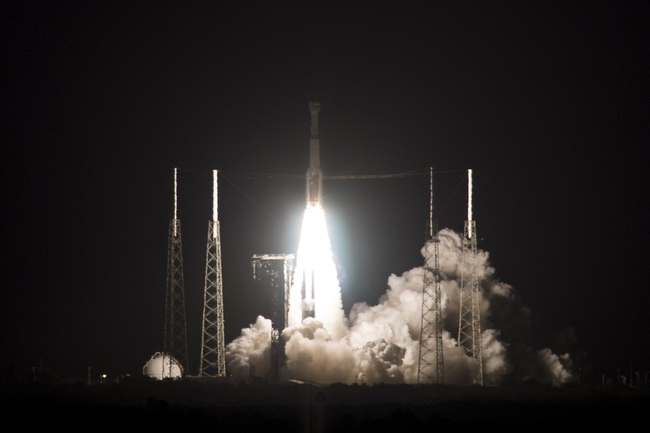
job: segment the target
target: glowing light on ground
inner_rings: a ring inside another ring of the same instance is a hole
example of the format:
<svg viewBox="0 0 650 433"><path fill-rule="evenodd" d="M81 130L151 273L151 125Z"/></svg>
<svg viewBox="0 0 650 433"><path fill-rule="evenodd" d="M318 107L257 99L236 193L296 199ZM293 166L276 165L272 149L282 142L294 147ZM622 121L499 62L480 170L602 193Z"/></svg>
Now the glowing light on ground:
<svg viewBox="0 0 650 433"><path fill-rule="evenodd" d="M340 287L327 230L324 211L320 205L308 207L305 211L297 255L294 283L290 295L289 326L296 326L302 323L302 311L313 306L315 319L322 322L325 328L333 338L338 339L343 337L346 333L342 307ZM303 284L305 294L303 300Z"/></svg>

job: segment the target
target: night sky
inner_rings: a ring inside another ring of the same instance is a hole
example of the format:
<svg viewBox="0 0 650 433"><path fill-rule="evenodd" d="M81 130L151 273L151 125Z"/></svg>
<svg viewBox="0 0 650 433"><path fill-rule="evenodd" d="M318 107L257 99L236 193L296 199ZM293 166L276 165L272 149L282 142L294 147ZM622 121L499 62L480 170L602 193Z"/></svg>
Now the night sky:
<svg viewBox="0 0 650 433"><path fill-rule="evenodd" d="M223 2L18 2L4 9L2 119L2 262L0 331L3 377L39 364L63 377L85 377L88 365L98 374L137 374L154 352L162 350L168 225L173 215L173 167L179 167L179 210L183 239L190 374L198 374L207 227L211 214L211 169L225 170L220 185L226 343L260 315L270 316L269 295L252 282L250 259L254 253L295 253L305 201L305 181L288 179L246 179L235 172L303 175L309 165L309 101L320 101L321 166L325 174L395 174L432 166L441 171L475 169L475 215L480 248L487 250L499 279L514 286L533 313L529 339L534 347L570 353L586 379L599 380L602 372L612 376L617 368L650 371L647 269L650 238L644 213L648 200L648 142L650 138L650 10L640 2L476 2L422 7L408 2L339 6L308 2L299 8L257 2L230 8ZM377 303L389 277L420 265L428 212L428 177L380 180L333 180L324 182L324 200L346 313L355 302ZM435 177L439 226L462 232L466 211L466 174L457 171Z"/></svg>

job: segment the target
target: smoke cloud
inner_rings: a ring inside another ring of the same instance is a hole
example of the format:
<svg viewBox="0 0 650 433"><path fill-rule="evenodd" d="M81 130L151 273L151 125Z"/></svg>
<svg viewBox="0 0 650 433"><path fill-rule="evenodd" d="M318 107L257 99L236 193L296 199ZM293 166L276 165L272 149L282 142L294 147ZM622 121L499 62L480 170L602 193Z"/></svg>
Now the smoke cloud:
<svg viewBox="0 0 650 433"><path fill-rule="evenodd" d="M388 288L377 305L371 306L366 303L355 303L346 319L340 303L340 289L337 281L328 289L339 290L328 307L331 311L324 317L309 317L302 322L295 321L281 333L286 355L280 378L324 383L371 384L378 383L417 383L423 279L424 271L421 266L398 275L388 276ZM482 353L484 384L498 385L514 370L513 362L523 378L556 386L573 379L572 362L568 354L558 355L547 349L535 350L515 340L530 323L530 312L513 287L497 280L494 275L495 269L489 265L487 252L479 250L477 270L480 283L480 306L482 337ZM462 255L461 236L448 228L439 232L439 258L441 279L445 384L471 385L478 369L477 361L466 355L463 348L457 346ZM242 380L248 377L251 364L255 366L256 376L264 376L270 372L270 343L271 321L260 316L257 321L226 347L226 357L229 373Z"/></svg>

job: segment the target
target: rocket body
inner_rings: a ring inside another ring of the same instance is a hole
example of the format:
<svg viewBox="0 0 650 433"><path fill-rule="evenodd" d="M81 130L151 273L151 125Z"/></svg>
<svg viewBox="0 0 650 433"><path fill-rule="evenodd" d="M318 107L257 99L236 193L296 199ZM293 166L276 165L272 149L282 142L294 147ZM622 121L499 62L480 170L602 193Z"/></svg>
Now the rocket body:
<svg viewBox="0 0 650 433"><path fill-rule="evenodd" d="M322 171L320 168L319 143L318 126L318 115L320 108L320 102L312 102L309 104L311 116L310 156L310 165L306 177L307 207L322 206Z"/></svg>
<svg viewBox="0 0 650 433"><path fill-rule="evenodd" d="M320 108L320 102L310 102L309 106L311 115L310 154L310 164L306 174L306 189L307 209L314 208L320 208L322 205L322 171L320 167L318 124L318 115ZM315 274L313 269L308 272L303 271L302 280L301 301L302 321L309 317L315 317Z"/></svg>

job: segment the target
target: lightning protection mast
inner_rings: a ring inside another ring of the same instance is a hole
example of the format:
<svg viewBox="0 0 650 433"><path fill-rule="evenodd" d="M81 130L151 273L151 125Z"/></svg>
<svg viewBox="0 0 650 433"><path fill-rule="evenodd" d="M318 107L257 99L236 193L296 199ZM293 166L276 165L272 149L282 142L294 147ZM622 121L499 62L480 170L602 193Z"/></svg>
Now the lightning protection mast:
<svg viewBox="0 0 650 433"><path fill-rule="evenodd" d="M218 195L217 170L213 170L213 217L208 226L204 299L201 357L199 376L216 377L226 377L226 372L224 338L223 288L221 253L220 230L218 218Z"/></svg>
<svg viewBox="0 0 650 433"><path fill-rule="evenodd" d="M177 217L177 169L174 167L174 216L169 225L168 246L167 275L165 322L163 351L166 355L175 358L182 367L183 371L187 373L188 363L185 305L184 300L184 284L181 227L180 221ZM173 362L168 357L168 363L163 362L164 369L163 377L171 377Z"/></svg>
<svg viewBox="0 0 650 433"><path fill-rule="evenodd" d="M475 384L483 385L482 355L481 350L482 345L480 323L479 296L479 286L477 270L477 249L476 222L472 220L472 171L471 168L468 172L468 218L465 222L464 229L461 272L460 304L459 317L459 329L458 342L459 346L464 348L466 353L478 362L478 371L474 380Z"/></svg>
<svg viewBox="0 0 650 433"><path fill-rule="evenodd" d="M433 168L430 168L430 203L428 229L426 237L422 300L422 310L418 369L418 383L444 383L444 365L442 339L441 296L440 283L439 256L439 242L436 219L434 213L434 207Z"/></svg>

